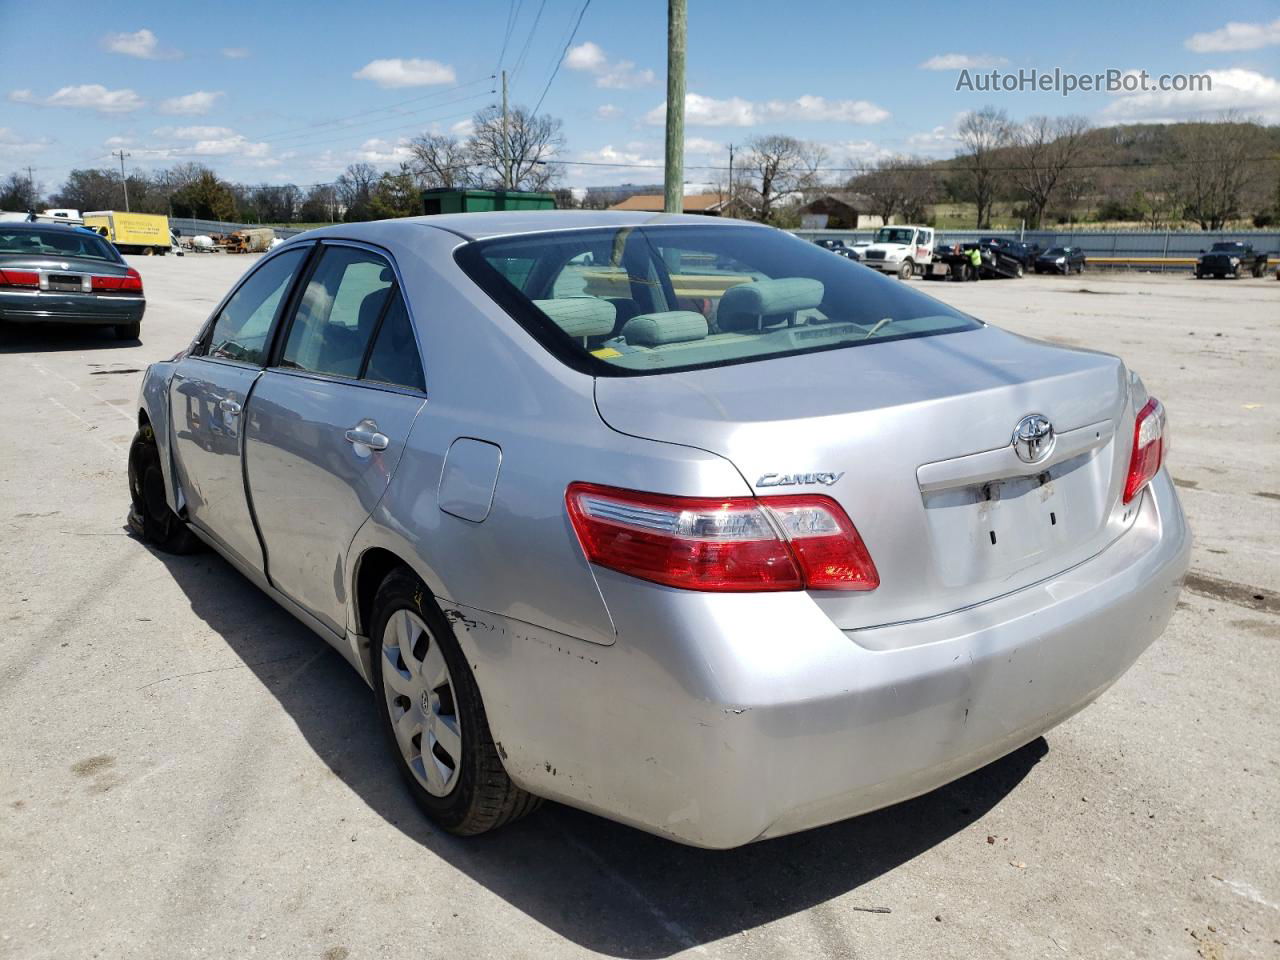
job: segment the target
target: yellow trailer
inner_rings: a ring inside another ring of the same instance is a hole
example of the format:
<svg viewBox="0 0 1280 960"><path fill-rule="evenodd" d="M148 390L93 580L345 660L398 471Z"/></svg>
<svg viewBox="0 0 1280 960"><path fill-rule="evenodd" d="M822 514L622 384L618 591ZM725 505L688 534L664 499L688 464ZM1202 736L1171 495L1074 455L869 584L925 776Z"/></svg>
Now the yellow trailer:
<svg viewBox="0 0 1280 960"><path fill-rule="evenodd" d="M97 211L84 214L84 225L111 241L121 253L166 254L171 247L172 242L168 217L164 215L110 211Z"/></svg>

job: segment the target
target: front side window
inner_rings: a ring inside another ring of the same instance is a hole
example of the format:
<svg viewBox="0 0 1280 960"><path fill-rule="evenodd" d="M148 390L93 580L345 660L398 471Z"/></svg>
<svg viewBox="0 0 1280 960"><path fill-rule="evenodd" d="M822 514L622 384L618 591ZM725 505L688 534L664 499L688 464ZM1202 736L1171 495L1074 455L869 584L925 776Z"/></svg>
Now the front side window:
<svg viewBox="0 0 1280 960"><path fill-rule="evenodd" d="M207 349L207 356L259 364L265 364L272 324L280 305L304 259L309 246L283 252L260 265L232 296L214 322Z"/></svg>
<svg viewBox="0 0 1280 960"><path fill-rule="evenodd" d="M551 351L577 369L599 375L632 375L698 368L978 328L979 322L905 285L778 230L736 226L669 225L568 231L471 242L455 255L464 272ZM515 261L531 262L520 283L514 282L505 266Z"/></svg>
<svg viewBox="0 0 1280 960"><path fill-rule="evenodd" d="M392 291L393 273L386 259L359 248L332 246L326 249L307 283L292 322L280 361L280 366L310 372L355 378L359 376L365 356Z"/></svg>

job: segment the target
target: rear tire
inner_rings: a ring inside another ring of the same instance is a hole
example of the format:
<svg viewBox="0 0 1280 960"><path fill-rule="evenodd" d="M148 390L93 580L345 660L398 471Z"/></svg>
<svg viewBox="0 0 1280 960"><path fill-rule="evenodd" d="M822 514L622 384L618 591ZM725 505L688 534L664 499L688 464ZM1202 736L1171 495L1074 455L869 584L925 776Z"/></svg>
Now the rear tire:
<svg viewBox="0 0 1280 960"><path fill-rule="evenodd" d="M537 810L542 800L516 786L508 777L494 742L477 685L449 624L418 577L403 567L386 576L376 594L369 634L372 658L371 676L378 721L399 771L416 803L430 819L455 836L473 836L493 830Z"/></svg>
<svg viewBox="0 0 1280 960"><path fill-rule="evenodd" d="M196 552L202 545L183 520L169 508L166 498L164 477L152 427L144 423L137 432L130 448L128 466L128 479L131 498L129 526L147 542L165 552L182 555Z"/></svg>
<svg viewBox="0 0 1280 960"><path fill-rule="evenodd" d="M126 341L135 341L140 339L140 321L135 322L126 324L118 324L114 326L114 335L117 340Z"/></svg>

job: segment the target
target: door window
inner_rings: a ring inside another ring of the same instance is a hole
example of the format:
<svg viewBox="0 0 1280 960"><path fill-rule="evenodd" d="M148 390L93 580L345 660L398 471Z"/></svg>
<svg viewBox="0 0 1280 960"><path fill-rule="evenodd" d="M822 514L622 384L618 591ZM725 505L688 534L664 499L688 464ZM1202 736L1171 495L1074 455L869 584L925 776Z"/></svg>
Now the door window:
<svg viewBox="0 0 1280 960"><path fill-rule="evenodd" d="M291 325L280 361L281 367L354 378L359 376L366 354L392 290L393 272L385 259L362 249L334 246L326 249L308 282Z"/></svg>
<svg viewBox="0 0 1280 960"><path fill-rule="evenodd" d="M213 326L206 353L212 357L264 364L273 321L283 299L310 248L302 247L281 253L261 265L236 291L218 316Z"/></svg>

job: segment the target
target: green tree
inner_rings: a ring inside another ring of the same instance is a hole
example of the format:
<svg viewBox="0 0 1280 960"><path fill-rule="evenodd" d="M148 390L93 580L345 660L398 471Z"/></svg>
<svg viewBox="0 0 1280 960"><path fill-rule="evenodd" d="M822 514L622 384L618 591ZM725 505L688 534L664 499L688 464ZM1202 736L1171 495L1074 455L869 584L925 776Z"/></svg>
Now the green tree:
<svg viewBox="0 0 1280 960"><path fill-rule="evenodd" d="M196 178L172 194L170 200L175 216L220 220L236 220L236 202L231 187L207 169L199 173Z"/></svg>
<svg viewBox="0 0 1280 960"><path fill-rule="evenodd" d="M373 189L370 202L371 211L375 219L387 219L417 215L422 213L420 197L415 177L407 165L402 164L397 173L384 172L377 181Z"/></svg>

